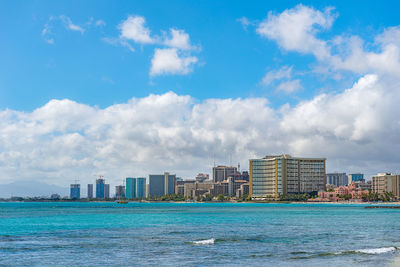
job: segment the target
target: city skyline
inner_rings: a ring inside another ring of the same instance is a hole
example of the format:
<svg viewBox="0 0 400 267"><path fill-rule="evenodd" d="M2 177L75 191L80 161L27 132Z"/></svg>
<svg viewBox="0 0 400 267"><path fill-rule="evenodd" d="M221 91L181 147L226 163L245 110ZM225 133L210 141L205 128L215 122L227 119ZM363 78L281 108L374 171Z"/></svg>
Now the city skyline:
<svg viewBox="0 0 400 267"><path fill-rule="evenodd" d="M398 150L400 123L396 113L400 92L397 87L400 82L400 31L394 7L389 11L386 5L371 2L293 1L215 4L211 1L195 3L157 1L153 3L131 2L121 3L110 10L106 1L76 2L74 7L51 1L30 2L4 1L0 10L0 24L4 37L0 45L0 72L8 74L0 76L0 184L28 181L64 186L79 177L82 184L91 182L93 175L102 173L112 185L126 177L146 177L150 173L172 172L183 177L193 177L198 173L209 173L214 163L236 166L239 162L243 170L249 170L248 160L271 154L286 154L327 158L326 172L364 173L367 178L380 172L400 173ZM171 16L179 6L180 16ZM160 11L154 12L155 3Z"/></svg>

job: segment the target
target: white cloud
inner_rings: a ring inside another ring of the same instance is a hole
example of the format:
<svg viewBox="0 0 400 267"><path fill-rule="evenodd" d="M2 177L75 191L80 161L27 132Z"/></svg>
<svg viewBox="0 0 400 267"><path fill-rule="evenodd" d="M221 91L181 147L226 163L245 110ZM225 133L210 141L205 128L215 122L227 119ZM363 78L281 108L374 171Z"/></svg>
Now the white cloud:
<svg viewBox="0 0 400 267"><path fill-rule="evenodd" d="M74 31L79 31L82 35L85 31L85 29L84 29L80 26L72 23L71 19L68 16L62 15L59 18L63 23L66 29Z"/></svg>
<svg viewBox="0 0 400 267"><path fill-rule="evenodd" d="M150 173L170 171L186 178L192 177L198 172L210 172L214 157L218 163L228 163L230 154L246 170L249 158L261 157L267 154L284 153L300 156L316 156L327 157L328 171L337 170L348 172L360 171L371 174L382 171L399 172L400 120L396 111L400 99L399 82L374 74L368 74L359 79L353 86L337 94L321 94L292 107L288 105L275 109L270 106L267 98L208 99L201 101L188 96L179 96L172 92L140 98L134 98L126 103L116 104L103 109L66 100L53 100L32 112L22 112L8 109L0 111L0 184L15 180L35 179L66 186L78 177L83 184L94 181L93 174L104 174L112 184L120 183L122 178L129 175L145 176Z"/></svg>
<svg viewBox="0 0 400 267"><path fill-rule="evenodd" d="M286 79L290 79L292 75L292 66L283 66L282 68L276 71L277 70L273 70L266 73L261 82L262 85L267 85L271 84L274 80L278 80L286 78Z"/></svg>
<svg viewBox="0 0 400 267"><path fill-rule="evenodd" d="M193 48L190 43L190 38L188 34L183 30L175 29L170 29L171 37L172 38L166 38L164 42L165 45L183 50L189 50Z"/></svg>
<svg viewBox="0 0 400 267"><path fill-rule="evenodd" d="M301 83L299 79L295 79L295 80L286 81L282 82L277 86L276 90L278 91L282 91L286 93L286 94L290 94L295 92L302 88Z"/></svg>
<svg viewBox="0 0 400 267"><path fill-rule="evenodd" d="M102 20L96 20L95 25L96 26L102 27L106 26L106 22Z"/></svg>
<svg viewBox="0 0 400 267"><path fill-rule="evenodd" d="M300 4L293 8L285 10L280 14L269 13L267 18L262 22L259 25L256 31L259 35L276 41L283 49L305 53L312 53L319 59L323 59L330 56L329 48L326 43L326 42L315 37L315 36L319 31L329 29L331 26L335 17L331 12L332 8L328 8L323 12L319 11L309 7Z"/></svg>
<svg viewBox="0 0 400 267"><path fill-rule="evenodd" d="M151 62L151 66L150 75L153 76L167 74L186 74L192 71L193 65L199 60L193 56L187 56L178 54L178 49L174 48L167 48L165 49L155 49L155 52Z"/></svg>
<svg viewBox="0 0 400 267"><path fill-rule="evenodd" d="M247 19L249 18L243 17L240 18L236 20L239 22L240 22L243 28L243 29L247 31L248 27L248 26L253 25L255 24L251 22Z"/></svg>
<svg viewBox="0 0 400 267"><path fill-rule="evenodd" d="M128 18L119 25L119 29L121 30L121 38L132 40L137 43L144 44L150 44L155 43L155 39L152 38L151 35L150 29L145 26L146 21L144 17L140 16L128 16Z"/></svg>

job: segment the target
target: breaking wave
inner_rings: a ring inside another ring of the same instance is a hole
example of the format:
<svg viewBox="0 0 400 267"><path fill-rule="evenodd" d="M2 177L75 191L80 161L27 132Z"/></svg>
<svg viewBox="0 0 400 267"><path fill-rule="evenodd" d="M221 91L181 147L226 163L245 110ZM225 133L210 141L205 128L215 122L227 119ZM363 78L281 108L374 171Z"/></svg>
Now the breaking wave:
<svg viewBox="0 0 400 267"><path fill-rule="evenodd" d="M204 240L194 241L191 243L198 245L209 245L214 244L215 240L216 239L212 238L210 239Z"/></svg>
<svg viewBox="0 0 400 267"><path fill-rule="evenodd" d="M394 247L381 247L383 248L367 249L363 249L357 250L354 252L369 254L380 254L385 253L392 252L400 248Z"/></svg>

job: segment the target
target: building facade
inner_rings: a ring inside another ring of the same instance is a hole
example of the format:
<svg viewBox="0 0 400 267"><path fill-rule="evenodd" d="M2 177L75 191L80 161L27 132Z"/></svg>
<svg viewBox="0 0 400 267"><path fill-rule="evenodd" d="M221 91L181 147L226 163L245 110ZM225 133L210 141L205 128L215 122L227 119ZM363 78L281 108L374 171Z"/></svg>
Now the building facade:
<svg viewBox="0 0 400 267"><path fill-rule="evenodd" d="M125 193L125 186L121 185L117 186L115 188L115 197L118 199L124 199L126 194Z"/></svg>
<svg viewBox="0 0 400 267"><path fill-rule="evenodd" d="M326 173L327 180L327 184L334 185L337 187L342 186L347 186L348 184L348 176L345 174L347 173L328 173L327 175Z"/></svg>
<svg viewBox="0 0 400 267"><path fill-rule="evenodd" d="M96 198L99 199L104 199L105 196L104 195L105 180L103 179L96 179Z"/></svg>
<svg viewBox="0 0 400 267"><path fill-rule="evenodd" d="M364 174L360 173L355 173L353 174L349 174L348 177L348 184L351 184L352 182L361 181L365 181L364 178Z"/></svg>
<svg viewBox="0 0 400 267"><path fill-rule="evenodd" d="M92 199L93 197L93 184L88 184L87 187L87 197L88 199Z"/></svg>
<svg viewBox="0 0 400 267"><path fill-rule="evenodd" d="M110 184L105 184L104 187L104 198L108 199L109 197L110 199Z"/></svg>
<svg viewBox="0 0 400 267"><path fill-rule="evenodd" d="M152 197L157 197L162 196L168 194L173 194L175 193L175 189L176 175L171 175L167 172L166 172L162 175L149 175L149 196Z"/></svg>
<svg viewBox="0 0 400 267"><path fill-rule="evenodd" d="M132 199L136 198L136 179L131 177L127 177L126 180L126 198L128 199Z"/></svg>
<svg viewBox="0 0 400 267"><path fill-rule="evenodd" d="M280 195L304 193L319 191L325 191L326 185L326 175L325 158L306 158L292 157L289 155L281 155L277 156L267 156L261 159L251 159L249 163L250 171L250 177L249 181L250 187L249 191L251 197L265 197L267 196L276 197Z"/></svg>
<svg viewBox="0 0 400 267"><path fill-rule="evenodd" d="M140 177L138 178L136 178L136 197L139 198L144 198L146 195L146 178Z"/></svg>
<svg viewBox="0 0 400 267"><path fill-rule="evenodd" d="M80 184L71 184L70 187L70 199L80 199Z"/></svg>
<svg viewBox="0 0 400 267"><path fill-rule="evenodd" d="M221 182L228 179L228 178L236 173L237 173L237 167L229 166L231 167L225 166L216 166L218 167L213 167L213 181L214 183Z"/></svg>
<svg viewBox="0 0 400 267"><path fill-rule="evenodd" d="M400 198L400 175L393 174L389 173L380 173L377 175L372 177L372 191L379 194L392 193L396 198Z"/></svg>

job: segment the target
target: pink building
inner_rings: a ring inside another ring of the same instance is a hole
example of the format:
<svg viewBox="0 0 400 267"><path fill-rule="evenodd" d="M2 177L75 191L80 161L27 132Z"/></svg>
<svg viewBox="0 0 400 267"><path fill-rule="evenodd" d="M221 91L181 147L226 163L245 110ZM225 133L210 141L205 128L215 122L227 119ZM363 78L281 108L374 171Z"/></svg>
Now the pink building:
<svg viewBox="0 0 400 267"><path fill-rule="evenodd" d="M353 181L352 184L348 186L340 186L336 188L335 188L333 192L318 192L318 199L314 199L317 201L327 201L336 202L344 199L339 196L347 195L351 195L351 199L354 200L361 200L363 194L368 194L368 190L363 190L359 187L356 187L355 183Z"/></svg>

